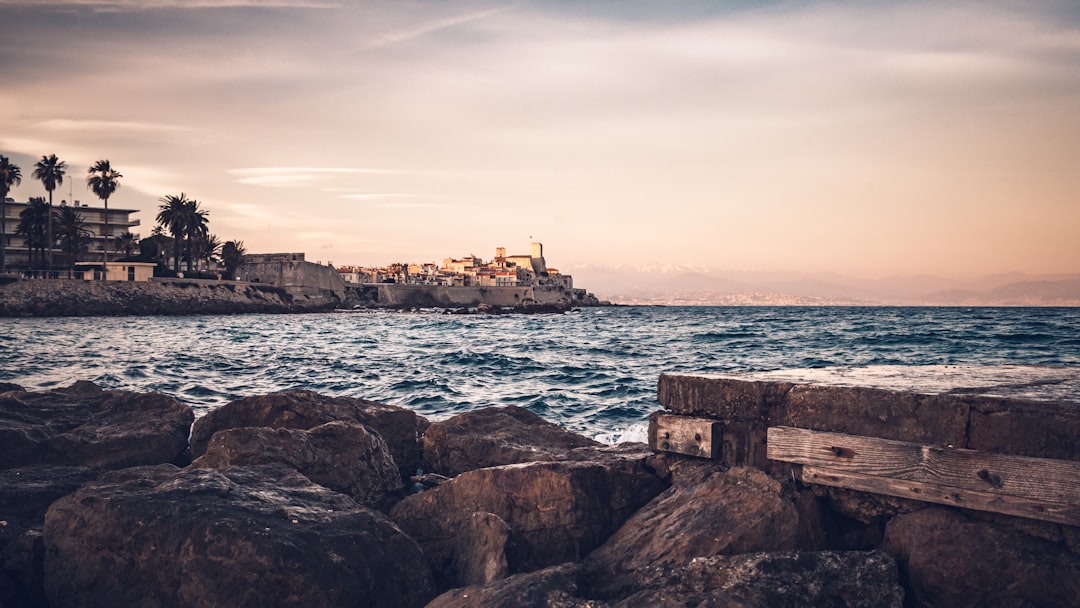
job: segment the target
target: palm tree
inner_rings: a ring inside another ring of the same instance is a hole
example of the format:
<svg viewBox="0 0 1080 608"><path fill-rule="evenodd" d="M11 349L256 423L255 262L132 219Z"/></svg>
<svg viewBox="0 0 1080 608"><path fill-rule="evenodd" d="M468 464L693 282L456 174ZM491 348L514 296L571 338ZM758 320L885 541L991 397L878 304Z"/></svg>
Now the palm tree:
<svg viewBox="0 0 1080 608"><path fill-rule="evenodd" d="M47 227L50 223L51 209L43 197L31 197L27 208L20 213L20 221L16 229L17 233L24 235L29 254L29 266L32 270L34 266L34 258L33 251L35 247L39 248L41 261L45 259L45 254L47 241Z"/></svg>
<svg viewBox="0 0 1080 608"><path fill-rule="evenodd" d="M88 250L93 235L86 227L84 219L75 207L62 206L58 213L58 236L61 248L67 255L69 270L73 270L78 258Z"/></svg>
<svg viewBox="0 0 1080 608"><path fill-rule="evenodd" d="M108 159L98 160L88 171L87 185L104 203L104 237L103 246L104 252L103 256L105 268L104 272L107 274L109 240L111 235L108 212L108 198L120 187L119 180L122 176L119 172L112 168Z"/></svg>
<svg viewBox="0 0 1080 608"><path fill-rule="evenodd" d="M205 262L205 269L208 270L210 264L221 249L222 243L215 234L196 235L192 243L192 256L200 263Z"/></svg>
<svg viewBox="0 0 1080 608"><path fill-rule="evenodd" d="M125 257L131 257L135 249L139 244L140 239L138 234L133 234L128 231L126 231L114 239L114 244L117 250L124 252Z"/></svg>
<svg viewBox="0 0 1080 608"><path fill-rule="evenodd" d="M56 154L44 156L36 163L33 177L41 181L49 195L48 207L50 211L47 215L46 235L45 240L49 245L46 256L46 270L52 270L52 246L55 242L52 233L52 204L53 192L58 185L62 185L67 166L65 162L58 159Z"/></svg>
<svg viewBox="0 0 1080 608"><path fill-rule="evenodd" d="M208 237L208 218L209 212L200 208L200 203L193 199L189 199L182 192L179 196L171 195L159 199L162 204L156 219L159 224L168 229L174 240L174 271L179 272L181 243L187 258L187 270L190 274L193 270L194 254L193 242L197 239Z"/></svg>
<svg viewBox="0 0 1080 608"><path fill-rule="evenodd" d="M179 196L171 195L159 199L162 204L156 217L159 226L168 230L173 240L174 263L173 272L179 272L181 246L185 235L186 225L186 212L189 201L183 192Z"/></svg>
<svg viewBox="0 0 1080 608"><path fill-rule="evenodd" d="M194 243L198 240L204 239L209 235L208 228L208 211L199 208L200 202L191 199L186 206L185 229L187 261L187 270L190 274L193 270L193 264L195 257L195 248Z"/></svg>
<svg viewBox="0 0 1080 608"><path fill-rule="evenodd" d="M221 255L222 263L225 265L227 278L235 278L235 274L241 263L246 250L243 241L228 241L222 246Z"/></svg>
<svg viewBox="0 0 1080 608"><path fill-rule="evenodd" d="M6 198L12 187L21 184L21 170L19 166L11 163L7 157L0 155L0 273L6 272L6 251L7 247L6 228Z"/></svg>

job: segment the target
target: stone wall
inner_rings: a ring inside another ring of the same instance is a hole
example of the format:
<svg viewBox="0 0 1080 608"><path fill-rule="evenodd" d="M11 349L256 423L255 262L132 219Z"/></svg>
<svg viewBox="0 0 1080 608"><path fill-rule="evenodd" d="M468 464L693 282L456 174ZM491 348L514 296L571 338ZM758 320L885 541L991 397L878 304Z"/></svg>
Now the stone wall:
<svg viewBox="0 0 1080 608"><path fill-rule="evenodd" d="M557 286L497 287L455 287L427 285L380 284L376 286L363 286L363 293L371 294L374 287L376 295L375 305L391 307L474 307L482 304L491 306L510 307L537 305L542 306L592 306L598 303L595 297L583 290L570 290Z"/></svg>
<svg viewBox="0 0 1080 608"><path fill-rule="evenodd" d="M344 281L333 267L300 260L283 260L281 261L245 262L239 269L237 278L244 281L262 283L292 288L299 288L310 291L315 290L324 290L343 295L347 286Z"/></svg>
<svg viewBox="0 0 1080 608"><path fill-rule="evenodd" d="M223 281L182 280L135 282L56 280L20 280L0 284L0 317L25 316L80 316L280 313L331 310L340 304L340 299L321 294L308 295L294 294L281 287L258 283L243 283Z"/></svg>

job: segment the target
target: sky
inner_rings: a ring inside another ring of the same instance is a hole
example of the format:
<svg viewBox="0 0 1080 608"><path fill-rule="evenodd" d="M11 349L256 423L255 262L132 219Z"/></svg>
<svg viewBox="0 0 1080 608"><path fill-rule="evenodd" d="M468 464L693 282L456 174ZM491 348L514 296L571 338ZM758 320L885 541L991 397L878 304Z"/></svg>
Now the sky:
<svg viewBox="0 0 1080 608"><path fill-rule="evenodd" d="M1080 6L1071 0L958 2L539 1L129 0L0 0L0 152L22 166L24 181L11 195L19 201L45 192L30 176L35 160L52 153L69 163L69 177L53 196L97 203L84 184L87 167L105 158L125 176L109 207L137 209L141 236L149 235L162 196L185 193L209 211L210 230L222 240L243 240L249 252L305 252L308 260L369 266L476 254L488 260L500 245L517 254L541 240L550 267L641 267L666 264L754 272L836 273L860 277L923 275L966 277L998 273L1080 273Z"/></svg>

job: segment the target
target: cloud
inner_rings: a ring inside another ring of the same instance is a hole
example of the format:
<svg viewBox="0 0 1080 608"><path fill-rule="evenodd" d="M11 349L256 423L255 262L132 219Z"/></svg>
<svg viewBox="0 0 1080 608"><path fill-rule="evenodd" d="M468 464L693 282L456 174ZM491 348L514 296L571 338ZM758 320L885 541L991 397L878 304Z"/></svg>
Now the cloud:
<svg viewBox="0 0 1080 608"><path fill-rule="evenodd" d="M513 10L513 6L492 9L464 14L425 23L413 27L383 32L377 35L376 39L369 42L365 47L369 49L382 47L415 39L443 30L486 19Z"/></svg>
<svg viewBox="0 0 1080 608"><path fill-rule="evenodd" d="M227 173L240 176L236 181L241 184L277 188L295 188L307 186L316 181L324 180L330 176L341 175L377 175L402 173L401 171L370 168L319 167L253 167L228 169Z"/></svg>
<svg viewBox="0 0 1080 608"><path fill-rule="evenodd" d="M54 7L58 8L71 7L85 7L100 11L136 11L156 9L258 8L334 9L342 7L340 2L312 0L0 0L0 7L11 6Z"/></svg>
<svg viewBox="0 0 1080 608"><path fill-rule="evenodd" d="M319 174L394 174L405 173L405 171L399 170L375 168L320 167L253 167L249 168L238 168L228 169L227 172L231 174L256 176L265 175Z"/></svg>
<svg viewBox="0 0 1080 608"><path fill-rule="evenodd" d="M372 193L366 194L350 194L342 195L341 198L366 201L369 200L377 200L397 198L408 198L414 196L409 194L377 193Z"/></svg>
<svg viewBox="0 0 1080 608"><path fill-rule="evenodd" d="M385 203L374 205L375 207L389 209L422 209L427 208L431 209L440 208L446 208L448 205L429 203Z"/></svg>
<svg viewBox="0 0 1080 608"><path fill-rule="evenodd" d="M80 131L101 132L110 132L114 133L119 131L143 133L191 132L199 129L164 123L129 121L115 121L84 119L64 119L56 118L37 122L34 126L53 131L62 132Z"/></svg>

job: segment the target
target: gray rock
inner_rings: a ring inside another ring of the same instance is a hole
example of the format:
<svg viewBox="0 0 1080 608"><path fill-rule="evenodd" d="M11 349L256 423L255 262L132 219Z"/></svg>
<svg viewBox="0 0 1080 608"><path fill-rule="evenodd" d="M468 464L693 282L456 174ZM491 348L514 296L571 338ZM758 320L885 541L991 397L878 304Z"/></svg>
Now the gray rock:
<svg viewBox="0 0 1080 608"><path fill-rule="evenodd" d="M333 490L347 494L363 505L374 508L387 508L403 496L403 484L397 468L381 436L362 425L348 422L336 421L307 430L273 429L262 427L242 427L220 431L214 434L204 455L191 464L198 468L213 468L280 463L291 466L313 482Z"/></svg>
<svg viewBox="0 0 1080 608"><path fill-rule="evenodd" d="M140 465L177 462L186 449L188 433L195 416L191 408L170 397L158 394L105 390L90 382L79 381L66 388L43 392L8 392L0 394L0 458L0 470L42 464L115 469Z"/></svg>
<svg viewBox="0 0 1080 608"><path fill-rule="evenodd" d="M801 608L809 606L839 608L902 608L904 597L894 559L882 552L802 552L794 551L706 557L698 558L679 566L664 565L635 572L634 588L640 589L612 602L612 608L634 608L640 606L690 607L718 607L738 606L760 608Z"/></svg>
<svg viewBox="0 0 1080 608"><path fill-rule="evenodd" d="M579 559L601 544L628 516L663 490L666 485L645 468L641 460L612 459L607 462L537 462L486 468L465 472L427 492L407 497L390 512L395 521L420 544L438 576L443 588L457 587L463 584L457 565L464 559L459 554L463 542L459 537L470 529L467 523L477 512L494 514L509 525L510 538L505 549L509 572L523 572Z"/></svg>
<svg viewBox="0 0 1080 608"><path fill-rule="evenodd" d="M424 466L426 471L448 476L453 476L474 469L518 463L565 459L567 452L575 448L600 447L600 443L565 430L527 410L516 406L486 408L461 414L444 421L433 423L426 429L423 440Z"/></svg>
<svg viewBox="0 0 1080 608"><path fill-rule="evenodd" d="M45 606L42 532L46 511L53 502L75 491L80 485L97 477L98 471L85 467L45 466L0 470L0 606Z"/></svg>
<svg viewBox="0 0 1080 608"><path fill-rule="evenodd" d="M262 427L288 429L310 429L329 422L342 421L363 424L381 434L404 480L415 474L420 462L418 428L426 423L412 411L405 408L359 399L325 396L312 391L300 390L249 397L233 401L210 412L198 420L191 429L191 450L193 457L201 457L214 433L221 430L240 427Z"/></svg>
<svg viewBox="0 0 1080 608"><path fill-rule="evenodd" d="M218 469L178 469L167 464L108 473L53 504L45 518L45 589L51 606L422 606L433 597L430 576L418 546L381 513L360 506L349 497L313 484L288 466L278 465Z"/></svg>
<svg viewBox="0 0 1080 608"><path fill-rule="evenodd" d="M973 520L959 510L934 506L916 512L899 515L886 525L884 549L897 557L915 600L920 605L950 606L1073 606L1080 597L1080 555L1068 551L1064 544L1030 536L1009 525Z"/></svg>
<svg viewBox="0 0 1080 608"><path fill-rule="evenodd" d="M482 586L470 586L448 591L434 599L426 608L602 608L609 605L604 602L597 602L578 597L585 585L583 568L578 564L571 563L546 568L532 572L519 574Z"/></svg>
<svg viewBox="0 0 1080 608"><path fill-rule="evenodd" d="M798 513L792 502L781 495L781 484L757 469L740 467L724 472L714 472L698 483L677 483L635 513L599 548L587 557L587 562L593 578L617 585L624 583L620 579L628 572L665 564L690 562L693 558L795 548L798 532ZM693 469L684 474L689 482L704 471Z"/></svg>

